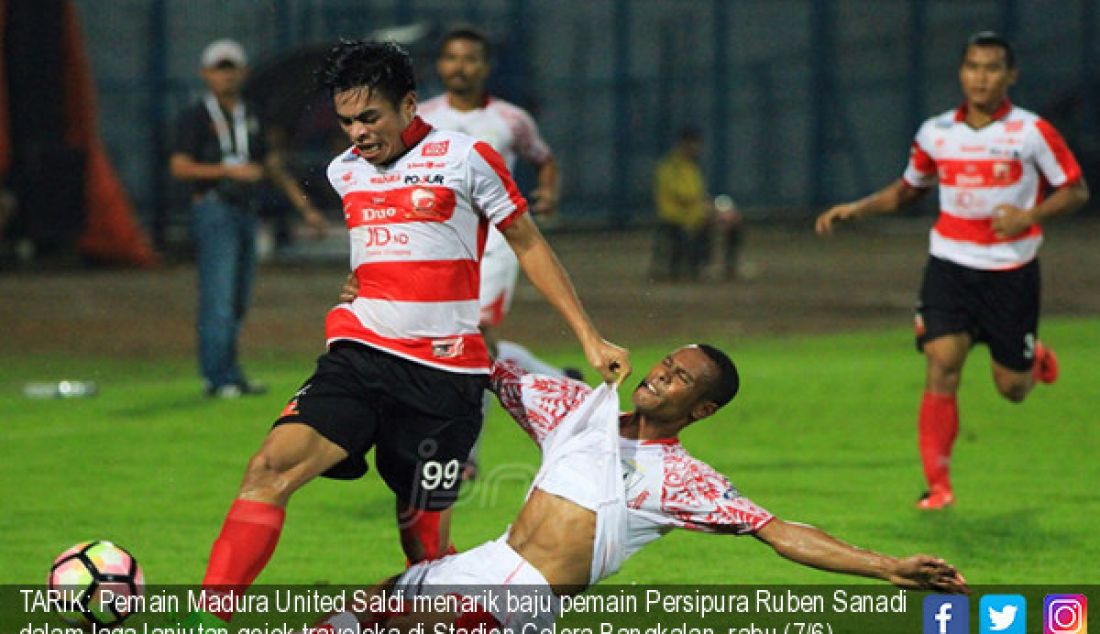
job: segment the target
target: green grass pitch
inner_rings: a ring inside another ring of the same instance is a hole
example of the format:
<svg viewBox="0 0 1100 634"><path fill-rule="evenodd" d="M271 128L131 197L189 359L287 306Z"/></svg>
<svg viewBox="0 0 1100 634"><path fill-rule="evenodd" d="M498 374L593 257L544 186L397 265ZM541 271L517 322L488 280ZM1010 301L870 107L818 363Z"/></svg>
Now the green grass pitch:
<svg viewBox="0 0 1100 634"><path fill-rule="evenodd" d="M922 482L916 447L915 416L923 382L923 359L913 351L910 335L902 330L816 337L710 341L730 351L743 373L742 394L718 416L697 424L682 436L686 448L730 477L744 493L782 518L812 523L848 541L893 554L936 553L957 564L972 584L1100 583L1100 546L1093 533L1100 513L1100 418L1099 319L1046 320L1042 334L1059 352L1063 377L1054 387L1040 386L1022 406L1000 400L992 385L986 348L977 348L965 373L960 399L961 427L953 468L958 504L946 512L925 515L912 508ZM202 398L191 358L124 362L106 358L0 358L0 393L5 401L0 479L5 502L0 518L0 582L41 584L53 557L74 542L97 538L114 540L136 554L150 583L197 583L245 464L283 404L314 366L312 358L252 357L250 367L273 388L268 396L229 402ZM314 481L292 499L281 543L259 583L369 583L401 570L404 562L394 528L392 496L373 472L359 482ZM679 531L639 553L613 580L620 583L838 583L841 578L787 563L752 538L719 537ZM482 479L465 491L457 508L453 536L460 550L499 536L518 509L538 457L531 441L496 408L487 422ZM36 378L89 378L98 381L102 393L96 398L65 401L27 401L19 392L22 382ZM634 346L636 378L678 341ZM576 351L560 350L549 358L574 364L582 360Z"/></svg>

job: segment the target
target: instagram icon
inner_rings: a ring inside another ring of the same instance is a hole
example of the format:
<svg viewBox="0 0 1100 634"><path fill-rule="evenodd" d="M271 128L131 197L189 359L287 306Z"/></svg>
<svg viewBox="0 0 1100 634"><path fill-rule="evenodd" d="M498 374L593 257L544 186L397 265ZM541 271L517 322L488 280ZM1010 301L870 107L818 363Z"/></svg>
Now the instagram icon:
<svg viewBox="0 0 1100 634"><path fill-rule="evenodd" d="M1087 634L1087 599L1085 595L1077 594L1053 594L1045 596L1043 613L1044 623L1044 634Z"/></svg>

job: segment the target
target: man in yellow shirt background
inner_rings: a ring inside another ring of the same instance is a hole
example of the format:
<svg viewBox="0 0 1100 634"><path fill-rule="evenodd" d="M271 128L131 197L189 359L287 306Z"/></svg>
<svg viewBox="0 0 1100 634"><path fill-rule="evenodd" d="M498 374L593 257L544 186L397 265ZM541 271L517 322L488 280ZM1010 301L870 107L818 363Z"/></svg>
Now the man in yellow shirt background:
<svg viewBox="0 0 1100 634"><path fill-rule="evenodd" d="M700 280L711 253L711 236L717 220L715 206L708 195L700 162L703 148L702 135L696 127L686 127L680 131L676 145L657 165L654 181L654 196L658 219L651 272L651 278L659 280ZM738 234L737 227L726 227L730 222L721 222L723 233L728 229L725 257L718 264L718 275L728 278L733 276Z"/></svg>

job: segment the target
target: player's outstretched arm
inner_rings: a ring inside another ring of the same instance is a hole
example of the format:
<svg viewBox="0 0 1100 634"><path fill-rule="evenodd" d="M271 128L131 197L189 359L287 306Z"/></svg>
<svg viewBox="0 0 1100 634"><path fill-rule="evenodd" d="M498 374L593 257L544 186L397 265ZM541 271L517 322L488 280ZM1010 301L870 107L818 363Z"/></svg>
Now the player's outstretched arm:
<svg viewBox="0 0 1100 634"><path fill-rule="evenodd" d="M820 235L828 235L832 233L834 224L855 219L864 216L891 213L899 210L923 196L929 190L914 188L899 178L888 186L864 198L853 202L836 205L818 216L815 222L815 231Z"/></svg>
<svg viewBox="0 0 1100 634"><path fill-rule="evenodd" d="M566 272L530 217L523 213L501 232L516 254L520 264L528 278L536 288L563 317L581 343L588 361L607 383L621 382L631 371L628 351L603 339L585 312Z"/></svg>
<svg viewBox="0 0 1100 634"><path fill-rule="evenodd" d="M941 592L968 593L969 589L962 575L952 566L940 559L925 555L920 555L899 559L849 545L814 527L802 524L782 521L776 518L757 531L756 537L769 545L781 556L797 563L827 571L881 579L902 588L935 590Z"/></svg>

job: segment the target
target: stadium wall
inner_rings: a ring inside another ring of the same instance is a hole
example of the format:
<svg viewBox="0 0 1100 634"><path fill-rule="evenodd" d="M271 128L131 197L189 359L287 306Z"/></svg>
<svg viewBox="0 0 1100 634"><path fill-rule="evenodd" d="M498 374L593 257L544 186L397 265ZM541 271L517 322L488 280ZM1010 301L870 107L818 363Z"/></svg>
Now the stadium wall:
<svg viewBox="0 0 1100 634"><path fill-rule="evenodd" d="M898 176L912 135L922 118L954 106L959 99L956 71L961 44L972 31L996 28L1015 41L1022 70L1014 101L1054 119L1091 172L1098 149L1096 126L1098 0L1045 1L849 0L588 0L269 0L78 0L100 95L102 128L107 147L142 215L160 241L176 239L184 226L165 172L166 155L175 113L200 92L196 58L207 41L228 35L243 42L257 67L296 50L403 24L424 24L427 36L411 45L420 63L424 94L439 90L431 70L435 36L450 23L467 20L485 28L498 44L492 90L533 110L561 161L564 177L564 222L604 226L643 223L653 216L649 192L652 167L683 124L697 124L706 132L708 177L715 192L728 192L757 219L792 219L828 203L857 196ZM294 162L301 172L324 158L304 154Z"/></svg>

